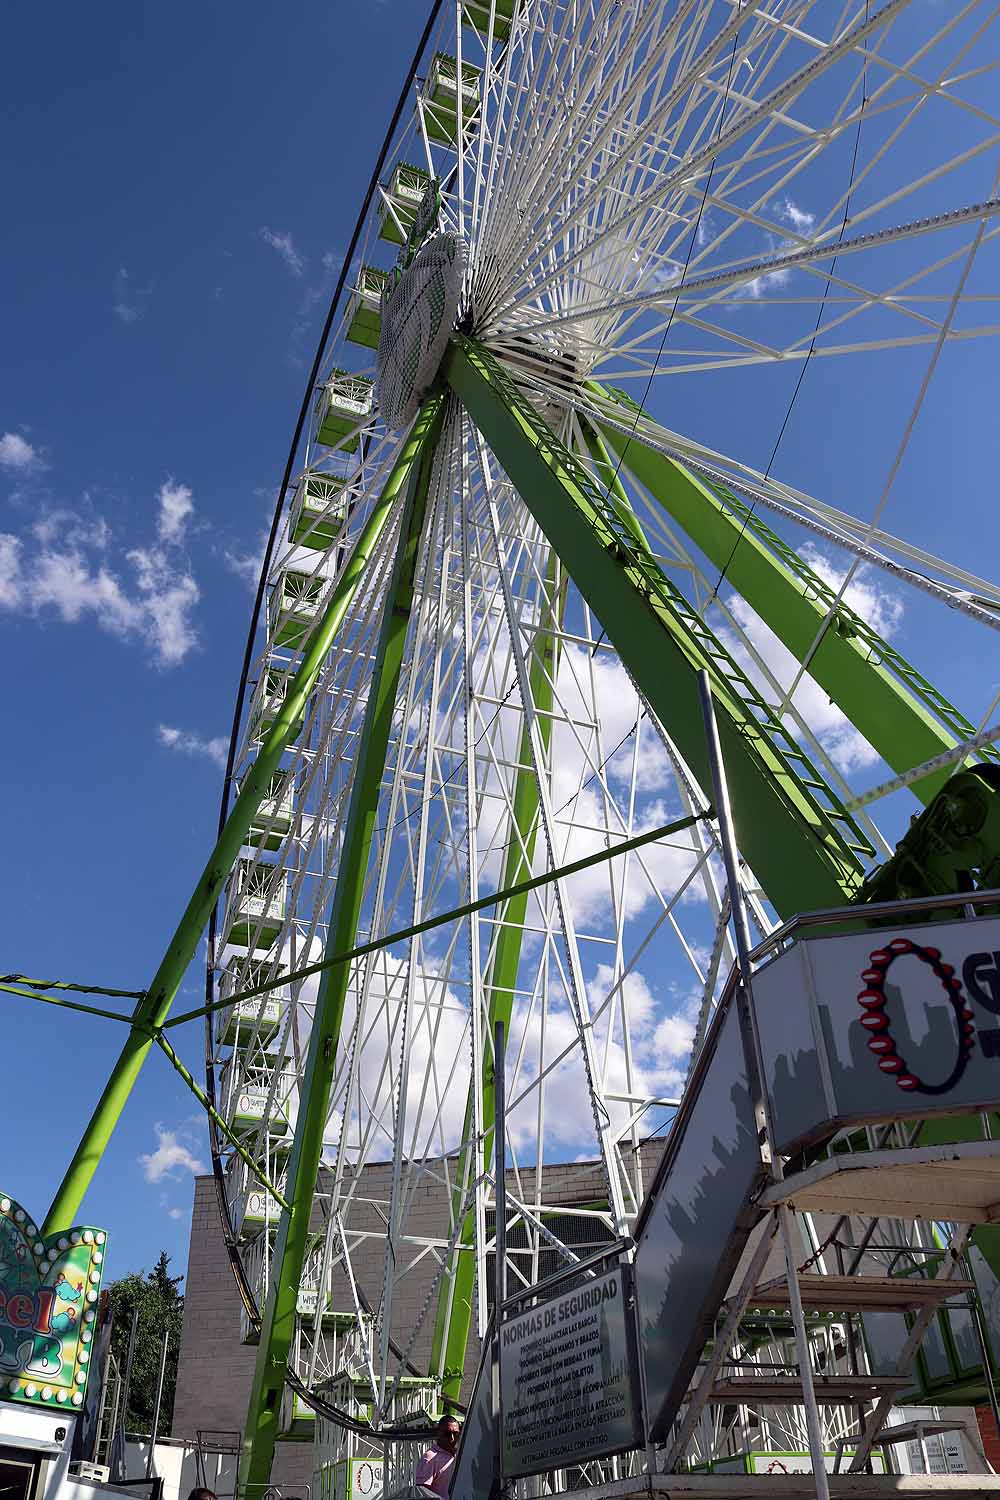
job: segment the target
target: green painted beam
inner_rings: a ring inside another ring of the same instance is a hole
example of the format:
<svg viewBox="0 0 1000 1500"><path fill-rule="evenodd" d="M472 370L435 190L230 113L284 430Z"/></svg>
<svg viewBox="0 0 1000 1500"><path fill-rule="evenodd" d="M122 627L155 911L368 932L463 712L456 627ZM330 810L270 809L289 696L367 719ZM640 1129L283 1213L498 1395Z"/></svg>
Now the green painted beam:
<svg viewBox="0 0 1000 1500"><path fill-rule="evenodd" d="M260 1168L229 1124L219 1113L176 1052L161 1032L155 1032L155 1040L169 1062L188 1087L229 1145L234 1150L256 1179L281 1207L286 1207L286 1200L267 1174Z"/></svg>
<svg viewBox="0 0 1000 1500"><path fill-rule="evenodd" d="M444 1398L459 1401L472 1316L475 1281L475 1214L471 1211L465 1216L459 1244L443 1277L439 1292L429 1369L443 1373L442 1388ZM501 889L512 888L530 876L538 828L539 790L532 752L528 721L522 727L512 806L511 829L501 880ZM529 892L524 891L510 899L499 914L504 924L498 927L487 983L489 991L489 1038L494 1037L496 1021L503 1021L505 1035L509 1035ZM553 684L557 665L557 643L551 622L561 623L566 588L560 588L555 610L541 621L532 643L528 677L531 699L536 710L543 753L547 753L552 723ZM465 1114L463 1141L452 1197L452 1215L459 1214L473 1176L473 1106L471 1091ZM493 1152L494 1083L492 1062L484 1049L482 1084L483 1154L488 1162ZM552 600L556 585L556 554L550 549L546 578L548 597Z"/></svg>
<svg viewBox="0 0 1000 1500"><path fill-rule="evenodd" d="M246 1423L239 1479L240 1493L261 1494L268 1484L279 1427L283 1387L296 1321L296 1301L309 1241L309 1222L319 1168L351 966L343 962L324 971L319 985L286 1184L289 1209L281 1211ZM443 421L447 396L441 393L428 398L418 416L410 440L418 460L411 468L398 547L385 599L370 689L360 736L326 943L326 955L338 955L355 941L412 604L419 546L425 519L432 464Z"/></svg>
<svg viewBox="0 0 1000 1500"><path fill-rule="evenodd" d="M595 465L599 479L606 489L609 498L621 519L631 532L638 546L646 552L651 552L648 541L619 477L619 469L607 448L599 431L585 419L581 418L581 430L588 450Z"/></svg>
<svg viewBox="0 0 1000 1500"><path fill-rule="evenodd" d="M389 522L397 498L423 448L424 430L414 428L386 482L298 668L284 701L249 772L149 988L133 1013L129 1035L52 1203L42 1231L46 1236L68 1229L77 1221L80 1205L153 1042L153 1032L163 1025L204 929L261 802L267 797L272 778L288 745L294 738L321 668Z"/></svg>
<svg viewBox="0 0 1000 1500"><path fill-rule="evenodd" d="M635 477L757 613L766 622L797 661L804 660L837 592L773 533L764 521L721 485L715 487L688 471L682 463L645 445L640 431L631 436L611 426L602 426L603 436ZM975 732L974 727L843 601L810 662L809 673L895 772L903 772L959 744ZM911 790L925 803L930 803L951 774L947 767L915 782ZM594 386L603 397L616 400L618 392ZM621 397L625 413L639 410Z"/></svg>
<svg viewBox="0 0 1000 1500"><path fill-rule="evenodd" d="M703 668L710 672L742 851L780 916L848 902L858 889L871 847L849 814L695 610L645 554L585 467L554 435L501 366L476 342L456 335L445 357L443 372L596 615L636 683L704 786L710 782L696 674Z"/></svg>

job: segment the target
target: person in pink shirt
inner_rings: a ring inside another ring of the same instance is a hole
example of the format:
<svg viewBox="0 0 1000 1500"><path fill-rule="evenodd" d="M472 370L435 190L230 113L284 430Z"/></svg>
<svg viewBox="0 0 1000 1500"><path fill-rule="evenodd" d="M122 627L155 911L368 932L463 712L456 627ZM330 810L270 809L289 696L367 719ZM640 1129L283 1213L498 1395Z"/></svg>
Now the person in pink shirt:
<svg viewBox="0 0 1000 1500"><path fill-rule="evenodd" d="M414 1482L428 1496L434 1496L438 1500L448 1500L449 1490L460 1431L459 1421L453 1415L444 1415L436 1426L434 1444L423 1453L416 1467Z"/></svg>

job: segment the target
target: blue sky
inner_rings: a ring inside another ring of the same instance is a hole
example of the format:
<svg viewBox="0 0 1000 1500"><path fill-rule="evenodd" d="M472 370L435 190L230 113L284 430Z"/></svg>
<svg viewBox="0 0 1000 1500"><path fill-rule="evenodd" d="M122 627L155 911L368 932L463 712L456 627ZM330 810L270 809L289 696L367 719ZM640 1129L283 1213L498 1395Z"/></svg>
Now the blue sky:
<svg viewBox="0 0 1000 1500"><path fill-rule="evenodd" d="M94 10L17 8L8 15L2 79L8 126L3 134L4 227L0 247L5 309L0 380L0 623L7 673L4 766L8 796L3 969L138 988L149 980L210 846L218 806L221 742L228 730L259 549L329 291L426 8L425 2L170 7L109 2ZM982 540L995 532L995 475L1000 467L994 347L986 342L946 351L885 516L885 525L988 575L996 570ZM41 1217L122 1038L118 1027L5 997L7 1138L0 1185ZM159 1058L151 1058L86 1203L85 1220L110 1229L110 1274L152 1263L162 1246L184 1268L194 1165L208 1160L195 1104ZM926 349L846 368L842 361L816 361L809 371L774 472L860 515L871 514L927 360ZM652 397L664 422L764 466L798 370L692 378ZM992 684L980 641L953 616L908 602L893 639L974 718L983 712ZM173 1035L181 1054L199 1071L202 1033L196 1025ZM181 999L197 1004L201 975L192 970Z"/></svg>
<svg viewBox="0 0 1000 1500"><path fill-rule="evenodd" d="M7 126L3 133L4 228L0 245L5 308L0 375L0 532L19 541L0 553L0 620L7 674L4 764L9 787L3 968L137 988L148 982L212 842L221 775L212 742L227 734L252 595L250 581L333 277L330 260L343 248L425 12L422 0L398 0L390 28L379 5L250 8L105 4L97 13L66 7L55 20L29 8L9 17L2 74ZM7 998L3 1187L41 1217L122 1037L117 1026ZM181 1269L186 1259L193 1161L208 1160L195 1104L159 1057L151 1058L85 1206L87 1220L110 1228L110 1274L151 1263L164 1246ZM183 1056L200 1072L202 1037L197 1025L174 1037ZM160 743L159 725L181 730L189 752ZM191 972L183 996L194 1005L200 976Z"/></svg>

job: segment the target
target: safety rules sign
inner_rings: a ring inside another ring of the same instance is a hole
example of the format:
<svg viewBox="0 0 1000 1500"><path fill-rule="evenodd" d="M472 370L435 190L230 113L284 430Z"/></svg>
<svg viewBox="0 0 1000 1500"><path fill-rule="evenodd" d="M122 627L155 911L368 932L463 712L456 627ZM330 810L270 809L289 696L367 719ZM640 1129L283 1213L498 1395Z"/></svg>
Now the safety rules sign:
<svg viewBox="0 0 1000 1500"><path fill-rule="evenodd" d="M620 1267L513 1318L501 1326L500 1361L503 1475L510 1477L541 1472L639 1446L642 1441L626 1268Z"/></svg>

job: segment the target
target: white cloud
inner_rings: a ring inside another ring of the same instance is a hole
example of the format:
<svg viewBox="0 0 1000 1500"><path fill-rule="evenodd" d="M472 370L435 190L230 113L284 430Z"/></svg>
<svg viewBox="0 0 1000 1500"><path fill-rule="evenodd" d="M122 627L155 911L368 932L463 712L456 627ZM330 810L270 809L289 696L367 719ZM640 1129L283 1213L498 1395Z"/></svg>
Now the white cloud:
<svg viewBox="0 0 1000 1500"><path fill-rule="evenodd" d="M171 478L161 485L158 495L160 510L158 522L158 533L161 541L168 544L178 544L182 541L187 521L194 509L191 489L186 485L176 483Z"/></svg>
<svg viewBox="0 0 1000 1500"><path fill-rule="evenodd" d="M799 237L807 237L816 223L814 214L798 206L789 197L772 203L772 209L778 221L786 225ZM755 278L739 288L737 294L746 293L755 299L759 298L765 289L785 286L791 278L790 268L781 268ZM773 255L800 248L799 242L787 239L777 239L772 235L767 235L767 253Z"/></svg>
<svg viewBox="0 0 1000 1500"><path fill-rule="evenodd" d="M238 553L225 548L222 555L225 566L245 583L252 591L256 591L261 572L269 534L269 528L265 528L259 535L256 547L244 553Z"/></svg>
<svg viewBox="0 0 1000 1500"><path fill-rule="evenodd" d="M21 473L26 472L38 463L38 451L20 435L13 432L5 432L0 439L0 467Z"/></svg>
<svg viewBox="0 0 1000 1500"><path fill-rule="evenodd" d="M16 608L21 596L20 585L21 552L22 544L18 537L3 532L0 536L0 607Z"/></svg>
<svg viewBox="0 0 1000 1500"><path fill-rule="evenodd" d="M224 767L227 759L228 741L222 737L204 738L192 732L161 724L158 728L157 732L160 743L168 749L183 754L206 756L219 766Z"/></svg>
<svg viewBox="0 0 1000 1500"><path fill-rule="evenodd" d="M177 1131L168 1129L161 1123L157 1122L154 1127L157 1139L156 1149L150 1153L142 1153L136 1158L148 1183L158 1183L166 1177L175 1177L186 1172L195 1175L202 1174L208 1169L180 1138Z"/></svg>
<svg viewBox="0 0 1000 1500"><path fill-rule="evenodd" d="M607 1094L629 1094L643 1098L677 1098L682 1092L693 1035L697 997L680 995L672 985L665 997L657 994L644 974L635 968L617 985L613 968L601 962L587 986L597 1084ZM585 1149L588 1155L596 1155L597 1143L585 1069L576 1026L567 998L550 989L544 1040L537 1005L530 1014L524 1001L515 1003L508 1056L519 1055L522 1060L507 1084L512 1102L521 1097L510 1113L510 1134L519 1151L531 1151L537 1132L538 1094L531 1086L538 1077L540 1059L567 1055L544 1081L546 1152ZM608 1100L606 1108L614 1126L623 1131L634 1106L620 1100ZM626 1024L630 1040L631 1062L623 1045ZM653 1128L655 1113L641 1124L643 1132Z"/></svg>
<svg viewBox="0 0 1000 1500"><path fill-rule="evenodd" d="M758 276L737 290L747 293L754 299L758 299L767 287L777 287L785 285L789 279L790 273L788 269L783 268L762 276Z"/></svg>
<svg viewBox="0 0 1000 1500"><path fill-rule="evenodd" d="M126 555L136 570L143 618L142 634L154 647L160 664L166 666L178 664L197 643L197 635L191 620L191 614L201 595L193 575L175 568L160 550L155 549L135 549Z"/></svg>
<svg viewBox="0 0 1000 1500"><path fill-rule="evenodd" d="M0 607L38 617L51 610L67 625L91 618L104 630L123 639L138 639L151 648L155 664L165 667L179 664L196 644L197 636L192 617L200 592L191 572L175 564L164 550L158 547L130 549L117 569L108 557L112 533L103 518L83 520L70 511L59 511L42 518L30 530L33 546L26 546L28 538L6 534L0 537ZM126 567L133 575L131 581L122 574Z"/></svg>
<svg viewBox="0 0 1000 1500"><path fill-rule="evenodd" d="M295 247L290 232L276 232L267 227L262 227L258 232L261 239L279 255L290 273L296 277L301 277L305 269L305 260Z"/></svg>
<svg viewBox="0 0 1000 1500"><path fill-rule="evenodd" d="M784 222L799 235L806 236L811 231L815 224L815 218L814 214L797 206L789 197L774 203L774 209L780 221Z"/></svg>
<svg viewBox="0 0 1000 1500"><path fill-rule="evenodd" d="M136 286L125 267L120 267L115 279L113 312L125 326L132 325L143 317L145 312L144 301L150 294L151 287L140 288Z"/></svg>
<svg viewBox="0 0 1000 1500"><path fill-rule="evenodd" d="M32 535L47 548L57 541L61 542L64 549L92 548L98 551L105 551L111 542L111 530L106 520L100 516L81 517L74 511L64 508L56 508L43 513L31 526Z"/></svg>
<svg viewBox="0 0 1000 1500"><path fill-rule="evenodd" d="M182 1220L185 1216L184 1212L181 1208L172 1207L167 1210L169 1218L176 1220Z"/></svg>

